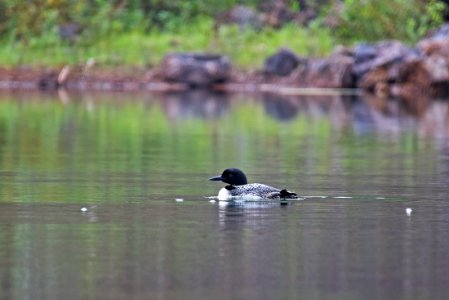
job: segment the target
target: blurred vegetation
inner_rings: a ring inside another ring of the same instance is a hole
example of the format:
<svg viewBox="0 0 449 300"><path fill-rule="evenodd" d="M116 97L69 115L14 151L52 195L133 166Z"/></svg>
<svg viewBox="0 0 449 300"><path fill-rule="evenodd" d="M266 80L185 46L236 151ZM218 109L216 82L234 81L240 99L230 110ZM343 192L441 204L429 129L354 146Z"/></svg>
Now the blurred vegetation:
<svg viewBox="0 0 449 300"><path fill-rule="evenodd" d="M203 16L213 16L240 3L253 6L262 1L252 0L239 1L235 0L226 0L222 1L210 0L185 1L181 0L166 1L158 0L81 0L77 1L69 0L37 0L33 1L5 0L0 3L0 33L9 35L12 39L27 39L53 32L57 33L62 25L75 24L83 31L84 36L97 37L106 34L127 32L142 29L147 31L157 28L164 30L169 30L185 26L191 21Z"/></svg>
<svg viewBox="0 0 449 300"><path fill-rule="evenodd" d="M214 21L206 17L193 20L187 26L165 31L154 29L147 31L135 30L104 35L93 43L80 39L74 46L60 39L57 35L43 35L39 37L31 38L23 42L11 42L0 48L0 65L6 65L11 66L24 64L46 66L84 63L93 57L97 64L105 66L127 65L144 66L157 65L167 52L180 51L202 51L225 54L237 65L246 68L262 65L265 58L275 52L278 48L286 45L298 53L305 55L323 56L330 52L335 44L329 30L316 26L305 29L289 24L280 29L267 28L263 30L257 31L251 28L241 28L236 25L221 26L218 30L214 30Z"/></svg>
<svg viewBox="0 0 449 300"><path fill-rule="evenodd" d="M415 43L421 38L431 29L443 23L443 15L446 9L446 5L443 2L436 0L425 1L421 0L375 0L371 1L345 0L345 5L341 15L341 23L337 29L339 36L346 40L359 40L374 41L384 39L397 39L411 43Z"/></svg>
<svg viewBox="0 0 449 300"><path fill-rule="evenodd" d="M336 44L396 38L412 44L430 29L442 23L445 4L437 0L368 0L364 1L346 0L323 0L319 1L295 0L278 1L284 4L292 14L312 10L317 14L316 18L306 25L300 25L293 20L280 28L266 26L244 27L220 21L225 12L238 5L245 5L259 11L267 10L267 5L276 1L250 0L199 0L195 1L129 0L37 0L33 1L3 0L0 4L0 65L58 65L68 63L82 63L91 58L104 65L128 64L141 66L157 64L168 51L201 51L218 52L229 56L235 63L244 67L260 66L261 62L279 47L286 46L303 55L319 56L328 54ZM328 25L327 20L334 14L335 25Z"/></svg>

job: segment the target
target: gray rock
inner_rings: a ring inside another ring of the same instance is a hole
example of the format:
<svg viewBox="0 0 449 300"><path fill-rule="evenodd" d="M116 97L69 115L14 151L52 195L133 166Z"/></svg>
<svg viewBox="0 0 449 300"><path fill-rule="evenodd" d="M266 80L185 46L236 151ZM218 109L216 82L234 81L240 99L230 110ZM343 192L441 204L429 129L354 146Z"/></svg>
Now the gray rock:
<svg viewBox="0 0 449 300"><path fill-rule="evenodd" d="M354 63L356 64L360 64L364 63L373 59L377 56L377 50L375 46L363 43L359 44L357 44L353 49Z"/></svg>
<svg viewBox="0 0 449 300"><path fill-rule="evenodd" d="M403 61L408 57L412 55L417 55L416 50L410 48L398 41L384 41L386 42L381 42L370 47L365 45L359 45L354 48L354 54L357 53L357 49L362 49L362 51L358 50L358 56L355 54L355 60L353 68L353 72L358 81L359 79L368 72L380 67L386 66Z"/></svg>
<svg viewBox="0 0 449 300"><path fill-rule="evenodd" d="M427 55L430 55L434 53L444 53L449 54L449 24L445 24L422 40L417 44L417 48L423 53Z"/></svg>
<svg viewBox="0 0 449 300"><path fill-rule="evenodd" d="M328 88L350 88L354 87L354 80L352 74L352 68L353 62L350 58L343 56L334 56L327 59L319 59L311 60L308 65L308 69L306 73L305 80L311 87Z"/></svg>
<svg viewBox="0 0 449 300"><path fill-rule="evenodd" d="M281 48L274 54L266 59L263 70L265 74L269 75L284 76L288 75L300 64L301 60L294 52L290 50L285 48Z"/></svg>
<svg viewBox="0 0 449 300"><path fill-rule="evenodd" d="M164 59L161 66L161 75L164 80L170 82L184 83L192 87L205 87L217 83L222 83L228 81L231 67L229 61L225 56L209 54L189 53L173 53L167 55Z"/></svg>

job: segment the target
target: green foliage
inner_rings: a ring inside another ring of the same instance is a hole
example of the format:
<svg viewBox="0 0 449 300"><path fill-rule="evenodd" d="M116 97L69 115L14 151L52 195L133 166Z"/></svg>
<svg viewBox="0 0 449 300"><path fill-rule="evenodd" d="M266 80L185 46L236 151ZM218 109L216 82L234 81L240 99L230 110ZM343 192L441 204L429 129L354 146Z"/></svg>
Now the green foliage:
<svg viewBox="0 0 449 300"><path fill-rule="evenodd" d="M84 63L92 57L97 63L105 65L117 65L124 64L141 66L157 65L166 53L176 51L190 51L211 52L228 55L234 63L245 68L259 67L267 56L273 53L280 47L288 47L302 55L313 56L321 56L330 53L335 45L342 42L369 41L394 38L414 43L431 28L443 23L442 14L445 8L442 2L435 0L426 1L418 0L345 0L344 10L341 16L341 25L333 31L316 21L306 27L299 26L295 23L287 24L280 29L264 28L258 30L230 25L215 26L215 16L238 3L258 7L266 5L264 0L204 0L192 1L176 0L172 1L152 0L78 0L38 0L34 1L2 0L0 4L0 65L16 65L21 64L54 66L64 64L75 64ZM78 31L71 37L61 38L61 27L75 25ZM286 2L293 11L301 10L300 1L290 0ZM302 1L307 5L316 9L328 1Z"/></svg>
<svg viewBox="0 0 449 300"><path fill-rule="evenodd" d="M39 37L32 37L27 42L13 41L0 48L0 65L7 65L11 66L21 64L31 65L56 66L64 64L82 64L92 57L97 63L104 66L123 65L132 65L142 67L149 65L158 65L166 53L177 51L186 51L211 52L227 55L235 64L245 68L251 68L260 67L265 59L280 47L288 47L302 55L313 56L322 56L329 53L335 43L328 30L314 26L310 28L301 28L293 24L288 25L279 30L267 28L258 31L250 28L244 29L231 25L221 26L217 32L214 28L214 21L210 18L205 17L194 20L187 26L161 31L155 28L149 31L145 31L141 29L125 32L120 32L113 35L103 35L92 42L88 39L81 39L74 45L67 44L60 40L56 32L50 32Z"/></svg>
<svg viewBox="0 0 449 300"><path fill-rule="evenodd" d="M374 41L384 39L397 39L413 43L423 36L430 29L439 25L443 22L442 16L445 6L442 2L435 0L426 1L418 0L367 0L363 1L355 0L345 0L343 13L341 15L341 23L337 30L337 34L345 40L352 41Z"/></svg>
<svg viewBox="0 0 449 300"><path fill-rule="evenodd" d="M254 0L239 1L233 0L218 1L214 0L200 0L194 1L174 0L170 1L154 0L115 0L111 1L105 0L81 0L77 1L69 0L38 0L32 1L10 0L3 0L0 4L0 34L12 35L16 39L27 39L32 36L44 35L64 24L77 24L82 30L83 34L96 38L100 35L121 32L143 28L147 30L154 28L169 29L182 27L198 17L209 15L213 16L239 3L254 5L260 1Z"/></svg>

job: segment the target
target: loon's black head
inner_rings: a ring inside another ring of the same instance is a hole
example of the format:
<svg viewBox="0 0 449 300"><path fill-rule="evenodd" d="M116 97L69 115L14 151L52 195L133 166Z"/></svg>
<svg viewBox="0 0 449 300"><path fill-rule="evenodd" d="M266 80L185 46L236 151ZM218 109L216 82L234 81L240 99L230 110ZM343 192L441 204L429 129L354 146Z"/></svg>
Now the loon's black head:
<svg viewBox="0 0 449 300"><path fill-rule="evenodd" d="M209 179L209 180L216 181L222 181L231 185L243 185L247 184L247 179L244 173L240 169L236 168L227 168L229 169L225 169L221 175L222 176L217 176L210 178Z"/></svg>

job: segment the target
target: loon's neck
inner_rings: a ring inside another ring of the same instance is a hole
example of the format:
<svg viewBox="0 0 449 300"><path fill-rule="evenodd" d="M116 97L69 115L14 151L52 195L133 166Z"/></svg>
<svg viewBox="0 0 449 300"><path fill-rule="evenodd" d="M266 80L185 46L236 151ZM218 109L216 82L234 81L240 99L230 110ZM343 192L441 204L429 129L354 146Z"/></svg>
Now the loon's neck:
<svg viewBox="0 0 449 300"><path fill-rule="evenodd" d="M224 187L226 188L225 189L229 191L234 189L237 188L233 185L228 185Z"/></svg>

